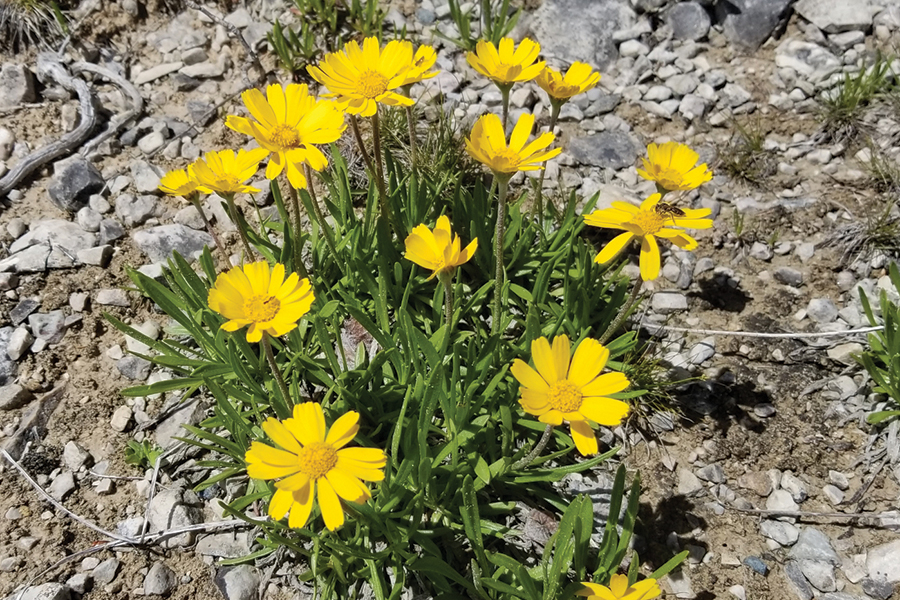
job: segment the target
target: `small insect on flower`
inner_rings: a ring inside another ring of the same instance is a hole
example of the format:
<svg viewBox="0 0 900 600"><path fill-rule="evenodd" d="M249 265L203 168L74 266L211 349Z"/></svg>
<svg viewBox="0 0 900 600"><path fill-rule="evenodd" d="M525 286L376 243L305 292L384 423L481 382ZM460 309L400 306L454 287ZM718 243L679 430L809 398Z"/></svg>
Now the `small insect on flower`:
<svg viewBox="0 0 900 600"><path fill-rule="evenodd" d="M675 205L671 203L664 202L660 202L654 206L655 212L659 215L665 217L674 219L676 217L685 217L686 213Z"/></svg>

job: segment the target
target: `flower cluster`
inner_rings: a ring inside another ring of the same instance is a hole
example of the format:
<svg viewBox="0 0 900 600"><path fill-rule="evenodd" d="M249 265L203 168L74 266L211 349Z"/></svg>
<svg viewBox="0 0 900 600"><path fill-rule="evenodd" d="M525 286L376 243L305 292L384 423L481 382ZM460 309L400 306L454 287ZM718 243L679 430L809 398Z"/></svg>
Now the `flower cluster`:
<svg viewBox="0 0 900 600"><path fill-rule="evenodd" d="M374 496L369 484L384 481L388 456L383 449L348 446L360 430L360 412L339 409L346 401L340 387L328 391L322 403L296 400L297 382L283 376L273 345L295 365L294 353L306 351L299 322L315 308L314 280L325 297L342 297L309 276L303 256L299 196L311 207L335 261L341 261L339 250L359 241L347 235L336 244L315 195L315 172L329 184L333 181L321 173L330 165L322 146L338 142L349 124L378 193L383 224L395 234L404 241L405 259L427 270L427 282L436 278L445 288L435 290L435 304L443 297L446 321L442 339L451 340L454 333L454 297L467 290L463 281L453 282L458 269L476 257L465 271L492 264L493 300L490 343L498 347L506 335L503 306L506 209L510 183L517 172L544 171L546 163L562 153L553 133L562 105L597 86L601 76L585 63L574 63L563 73L539 60L540 46L532 40L479 41L467 64L496 85L502 94L502 115L486 114L477 119L465 140L465 151L492 173L497 192L493 263L478 255L479 241L463 229L466 245L441 206L435 223L397 222L386 204L398 185L390 172L385 180L378 117L382 105L408 109L412 170L415 175L415 128L412 121L411 85L437 76L435 49L396 39L383 46L372 36L360 43L352 41L308 68L308 74L325 92L317 97L306 84L270 84L265 90L249 89L241 95L247 116L228 115L225 126L252 141L250 149L212 151L183 168L169 172L160 181L159 190L191 201L206 220L199 203L200 194L217 194L225 200L249 258L255 250L266 258L231 266L230 258L209 289L202 320L216 319L219 330L234 333L245 328L244 339L227 339L230 345L258 344L260 365L266 360L276 383L261 386L279 418L267 417L263 409L255 410L256 426L244 438L255 438L239 449L249 477L270 494L267 515L297 529L306 527L317 507L328 530L342 528L346 513L355 514ZM551 339L535 336L528 325L532 364L516 357L508 369L518 386L520 410L546 426L543 438L523 462L489 465L488 470L516 471L543 449L556 427L567 425L571 439L558 437L585 457L600 451L595 427L619 427L632 411L623 392L633 384L622 372L608 371L611 353L604 336L589 337L589 327L567 329L576 339L560 333ZM656 183L657 190L638 207L623 201L582 216L588 225L622 231L597 254L594 262L608 264L635 239L640 239L640 279L653 280L660 274L660 238L688 251L699 245L685 230L711 228L710 209L681 207L674 195L695 189L713 176L692 149L673 142L649 146L639 176ZM278 244L252 244L234 202L236 195L260 192L251 182L265 160L264 178L274 181L282 175L290 191L295 225L278 224L294 252L293 261L274 262ZM551 112L548 130L535 132L536 114L523 113L508 128L509 96L513 85L533 81L548 95ZM578 594L590 598L648 600L661 594L654 578L638 582L613 573L608 586L587 582ZM374 162L363 144L358 118L372 117ZM540 230L544 232L541 199L543 176L540 172L535 204ZM326 351L335 354L318 315L313 321ZM423 285L421 276L409 282L403 303L413 287ZM378 320L395 325L386 309ZM329 430L325 413L335 417ZM506 356L524 355L524 347ZM396 247L381 255L396 256Z"/></svg>

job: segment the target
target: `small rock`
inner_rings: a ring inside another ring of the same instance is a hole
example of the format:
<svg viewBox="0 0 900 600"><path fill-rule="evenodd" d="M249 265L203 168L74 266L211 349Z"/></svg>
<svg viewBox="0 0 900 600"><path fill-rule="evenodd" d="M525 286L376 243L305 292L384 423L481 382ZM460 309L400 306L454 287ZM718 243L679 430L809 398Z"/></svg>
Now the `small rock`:
<svg viewBox="0 0 900 600"><path fill-rule="evenodd" d="M799 0L793 9L805 19L811 22L819 29L830 34L856 30L865 31L871 27L873 17L879 12L880 7L874 5L868 0L843 0L839 2L822 2L818 0Z"/></svg>
<svg viewBox="0 0 900 600"><path fill-rule="evenodd" d="M679 495L690 497L698 495L705 489L702 482L691 470L684 468L680 468L677 473L678 477L678 482L677 491Z"/></svg>
<svg viewBox="0 0 900 600"><path fill-rule="evenodd" d="M790 267L778 267L773 273L774 279L780 283L796 288L801 286L803 282L803 274L799 271Z"/></svg>
<svg viewBox="0 0 900 600"><path fill-rule="evenodd" d="M102 220L101 214L93 209L89 206L85 206L77 212L76 219L80 227L86 231L93 232L98 232L100 228L100 224Z"/></svg>
<svg viewBox="0 0 900 600"><path fill-rule="evenodd" d="M760 533L765 537L773 540L782 546L790 546L797 542L800 531L797 527L790 523L776 520L771 520L767 519L760 522Z"/></svg>
<svg viewBox="0 0 900 600"><path fill-rule="evenodd" d="M0 109L16 108L25 103L36 101L34 74L24 65L11 63L5 63L0 70Z"/></svg>
<svg viewBox="0 0 900 600"><path fill-rule="evenodd" d="M160 131L152 131L139 139L137 144L139 148L144 154L148 155L152 154L166 143L166 136Z"/></svg>
<svg viewBox="0 0 900 600"><path fill-rule="evenodd" d="M747 566L755 572L760 575L765 576L768 572L769 568L768 567L763 560L758 557L754 556L748 556L741 562Z"/></svg>
<svg viewBox="0 0 900 600"><path fill-rule="evenodd" d="M138 86L154 81L169 74L178 71L185 64L177 61L175 62L164 63L144 70L135 77L133 83Z"/></svg>
<svg viewBox="0 0 900 600"><path fill-rule="evenodd" d="M834 575L834 566L830 563L826 561L809 560L804 559L796 561L798 567L803 574L812 586L818 590L824 592L831 592L836 591L836 581Z"/></svg>
<svg viewBox="0 0 900 600"><path fill-rule="evenodd" d="M729 592L739 600L746 600L747 596L746 595L746 589L741 585L734 585L729 588Z"/></svg>
<svg viewBox="0 0 900 600"><path fill-rule="evenodd" d="M93 581L92 576L85 573L76 573L69 578L66 582L66 585L78 594L84 594L91 589Z"/></svg>
<svg viewBox="0 0 900 600"><path fill-rule="evenodd" d="M777 511L781 511L790 512L799 510L799 506L794 501L790 493L785 490L775 490L767 497L766 506L766 510Z"/></svg>
<svg viewBox="0 0 900 600"><path fill-rule="evenodd" d="M670 314L688 309L687 298L682 294L678 292L658 292L653 294L651 301L651 306L654 311L660 314Z"/></svg>
<svg viewBox="0 0 900 600"><path fill-rule="evenodd" d="M104 219L100 225L100 230L99 243L104 246L110 242L123 238L125 234L125 230L119 222L113 219Z"/></svg>
<svg viewBox="0 0 900 600"><path fill-rule="evenodd" d="M110 425L113 430L120 432L124 432L129 427L132 417L132 410L130 407L123 405L116 409L112 416Z"/></svg>
<svg viewBox="0 0 900 600"><path fill-rule="evenodd" d="M832 159L832 155L830 151L824 148L822 149L817 149L807 153L805 157L810 163L822 165L828 164Z"/></svg>
<svg viewBox="0 0 900 600"><path fill-rule="evenodd" d="M717 463L713 463L702 468L697 471L697 475L700 479L714 483L725 483L727 480L723 469L721 465Z"/></svg>
<svg viewBox="0 0 900 600"><path fill-rule="evenodd" d="M122 562L114 558L109 558L100 563L92 572L92 575L96 583L102 585L106 585L111 583L115 580Z"/></svg>
<svg viewBox="0 0 900 600"><path fill-rule="evenodd" d="M34 341L34 338L29 330L24 327L18 327L12 332L7 345L7 355L12 360L19 360L25 353Z"/></svg>
<svg viewBox="0 0 900 600"><path fill-rule="evenodd" d="M825 324L833 322L838 317L838 310L832 301L827 298L813 298L809 303L806 309L808 317L819 324Z"/></svg>
<svg viewBox="0 0 900 600"><path fill-rule="evenodd" d="M857 342L847 342L828 349L826 353L829 358L846 365L858 365L854 357L860 354L864 351L863 345Z"/></svg>
<svg viewBox="0 0 900 600"><path fill-rule="evenodd" d="M132 355L127 355L116 361L116 366L122 375L132 380L139 381L144 381L149 377L152 363L140 357Z"/></svg>
<svg viewBox="0 0 900 600"><path fill-rule="evenodd" d="M154 227L134 232L132 237L139 248L154 262L166 261L174 250L189 260L196 259L202 251L204 246L214 247L213 238L205 232L193 230L181 225L174 224Z"/></svg>
<svg viewBox="0 0 900 600"><path fill-rule="evenodd" d="M761 418L768 418L773 416L777 413L773 404L767 403L761 403L753 406L753 411L755 415ZM779 359L775 355L775 351L773 351L773 358Z"/></svg>
<svg viewBox="0 0 900 600"><path fill-rule="evenodd" d="M115 207L116 215L125 226L132 227L142 224L155 215L158 206L156 198L150 195L142 195L136 197L130 194L124 194L115 199Z"/></svg>
<svg viewBox="0 0 900 600"><path fill-rule="evenodd" d="M112 306L129 307L131 304L127 292L124 290L116 288L110 289L106 288L98 291L95 300L96 303L101 305Z"/></svg>
<svg viewBox="0 0 900 600"><path fill-rule="evenodd" d="M639 149L637 145L630 135L624 132L616 130L617 131L603 131L596 135L575 138L569 141L566 152L578 162L584 165L617 170L633 165L638 155Z"/></svg>
<svg viewBox="0 0 900 600"><path fill-rule="evenodd" d="M161 560L153 563L145 577L143 585L145 595L158 595L167 596L177 586L177 580L175 572L167 566Z"/></svg>
<svg viewBox="0 0 900 600"><path fill-rule="evenodd" d="M158 187L162 174L157 167L143 160L136 160L131 165L131 173L135 188L139 194L160 193Z"/></svg>
<svg viewBox="0 0 900 600"><path fill-rule="evenodd" d="M749 472L739 477L737 483L741 488L748 489L754 492L761 497L767 497L772 493L774 486L771 478L766 473L760 472Z"/></svg>
<svg viewBox="0 0 900 600"><path fill-rule="evenodd" d="M676 3L668 10L666 15L667 21L676 39L697 41L703 39L708 34L711 23L710 16L702 6L696 2L690 1Z"/></svg>
<svg viewBox="0 0 900 600"><path fill-rule="evenodd" d="M62 502L76 487L74 477L71 471L66 470L59 474L51 483L49 489L49 494L56 500Z"/></svg>
<svg viewBox="0 0 900 600"><path fill-rule="evenodd" d="M224 567L218 570L214 579L215 584L227 600L257 600L258 596L259 578L258 572L251 565L240 565L233 567Z"/></svg>
<svg viewBox="0 0 900 600"><path fill-rule="evenodd" d="M80 262L86 265L97 266L104 268L109 264L113 254L113 248L109 245L102 245L92 248L78 251L76 256Z"/></svg>
<svg viewBox="0 0 900 600"><path fill-rule="evenodd" d="M833 505L838 505L842 503L844 498L844 493L839 489L835 486L828 484L823 487L823 493Z"/></svg>
<svg viewBox="0 0 900 600"><path fill-rule="evenodd" d="M16 556L10 556L12 557L7 557L0 560L0 572L4 572L9 573L14 572L20 568L24 564L24 560L20 557Z"/></svg>
<svg viewBox="0 0 900 600"><path fill-rule="evenodd" d="M713 357L716 351L716 342L714 337L707 337L704 340L692 347L689 353L690 364L699 365Z"/></svg>
<svg viewBox="0 0 900 600"><path fill-rule="evenodd" d="M773 251L767 244L760 242L754 242L751 246L749 253L750 257L758 260L767 262L771 260L773 256Z"/></svg>
<svg viewBox="0 0 900 600"><path fill-rule="evenodd" d="M71 595L71 591L66 585L58 583L46 583L41 585L26 588L22 595L13 594L11 598L15 600L70 600Z"/></svg>
<svg viewBox="0 0 900 600"><path fill-rule="evenodd" d="M115 493L115 483L112 479L108 479L104 478L97 481L93 486L97 494L102 496L107 495L111 495Z"/></svg>
<svg viewBox="0 0 900 600"><path fill-rule="evenodd" d="M623 42L619 47L619 55L623 57L640 56L646 56L650 50L646 45L635 39L631 39Z"/></svg>
<svg viewBox="0 0 900 600"><path fill-rule="evenodd" d="M840 559L832 546L830 539L823 533L819 530L813 527L806 527L801 532L798 541L791 549L789 553L790 557L797 560L803 560L826 561L834 565L840 564Z"/></svg>
<svg viewBox="0 0 900 600"><path fill-rule="evenodd" d="M788 471L783 474L781 482L781 487L790 493L795 502L799 503L804 501L808 498L808 494L806 484L798 478Z"/></svg>
<svg viewBox="0 0 900 600"><path fill-rule="evenodd" d="M78 471L81 467L89 464L92 460L91 454L80 445L74 441L71 440L65 444L63 452L63 461L67 468L74 472Z"/></svg>
<svg viewBox="0 0 900 600"><path fill-rule="evenodd" d="M849 489L850 485L849 479L844 473L837 471L833 470L829 470L829 480L831 484L832 484L840 490L845 491Z"/></svg>
<svg viewBox="0 0 900 600"><path fill-rule="evenodd" d="M62 310L56 310L49 313L37 313L29 315L28 320L32 333L36 339L41 339L51 344L55 344L60 342L66 333L65 316Z"/></svg>
<svg viewBox="0 0 900 600"><path fill-rule="evenodd" d="M866 578L861 581L861 586L864 593L868 596L877 600L888 600L894 595L894 587L891 583L884 581Z"/></svg>
<svg viewBox="0 0 900 600"><path fill-rule="evenodd" d="M48 195L57 206L64 211L75 212L87 205L90 196L98 193L103 189L105 182L102 176L95 166L78 153L68 158L55 162L53 168L54 173L47 187Z"/></svg>
<svg viewBox="0 0 900 600"><path fill-rule="evenodd" d="M73 292L69 298L69 304L72 309L77 312L84 312L87 308L90 297L89 294L82 292Z"/></svg>
<svg viewBox="0 0 900 600"><path fill-rule="evenodd" d="M789 586L799 600L812 600L813 596L813 592L809 584L800 569L796 561L787 561L784 566L784 570L788 580Z"/></svg>
<svg viewBox="0 0 900 600"><path fill-rule="evenodd" d="M900 563L900 539L898 539L875 547L868 550L866 561L866 567L871 578L893 584L900 582L900 571L897 567Z"/></svg>

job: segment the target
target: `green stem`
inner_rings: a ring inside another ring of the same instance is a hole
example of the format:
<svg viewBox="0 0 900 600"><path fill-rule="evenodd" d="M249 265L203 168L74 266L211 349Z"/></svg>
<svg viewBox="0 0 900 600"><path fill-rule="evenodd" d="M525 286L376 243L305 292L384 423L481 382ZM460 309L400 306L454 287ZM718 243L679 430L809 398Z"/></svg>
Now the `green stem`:
<svg viewBox="0 0 900 600"><path fill-rule="evenodd" d="M206 216L201 206L198 195L195 192L186 198L195 208L199 214L204 224L207 231L213 239L216 246L220 252L223 259L224 268L227 269L231 267L230 261L228 256L227 249L224 245L210 222Z"/></svg>
<svg viewBox="0 0 900 600"><path fill-rule="evenodd" d="M495 234L495 281L492 330L492 335L498 333L500 329L501 313L501 298L504 274L503 254L504 246L503 241L505 230L506 202L510 175L505 173L495 173L498 185L498 210Z"/></svg>
<svg viewBox="0 0 900 600"><path fill-rule="evenodd" d="M536 192L536 197L535 210L539 225L540 231L543 233L544 215L542 190L546 174L546 163L541 170L538 184ZM549 132L553 133L557 122L561 107L565 102L556 102L551 99L552 104L552 108L549 127ZM548 203L551 201L548 197Z"/></svg>
<svg viewBox="0 0 900 600"><path fill-rule="evenodd" d="M441 272L438 276L444 287L444 302L445 322L449 329L452 325L452 321L454 309L453 274L449 272Z"/></svg>
<svg viewBox="0 0 900 600"><path fill-rule="evenodd" d="M643 283L643 279L639 277L636 281L626 302L623 304L615 318L599 340L601 344L605 343L611 336L622 324L633 306L637 300Z"/></svg>
<svg viewBox="0 0 900 600"><path fill-rule="evenodd" d="M413 108L407 105L406 110L410 141L410 153L411 169L414 170L417 164L417 143L414 117L413 112Z"/></svg>
<svg viewBox="0 0 900 600"><path fill-rule="evenodd" d="M554 426L548 424L536 446L524 457L511 466L510 470L514 471L519 470L528 466L537 458L547 445L551 437Z"/></svg>
<svg viewBox="0 0 900 600"><path fill-rule="evenodd" d="M351 114L350 117L351 126L358 149L369 171L374 178L376 171L372 159L365 146L361 133L356 115Z"/></svg>
<svg viewBox="0 0 900 600"><path fill-rule="evenodd" d="M297 191L288 180L288 187L290 191L291 203L291 207L294 217L294 237L293 241L294 265L294 269L300 274L302 278L309 278L308 272L302 259L302 246L300 242L302 226L300 212L300 205Z"/></svg>
<svg viewBox="0 0 900 600"><path fill-rule="evenodd" d="M283 397L285 405L290 409L292 405L290 393L282 374L276 362L273 350L270 343L268 334L263 333L261 342L271 369L274 375Z"/></svg>
<svg viewBox="0 0 900 600"><path fill-rule="evenodd" d="M504 131L504 135L506 135L506 131L508 119L510 89L511 91L512 86L511 84L503 85L498 85L502 98L502 123Z"/></svg>
<svg viewBox="0 0 900 600"><path fill-rule="evenodd" d="M307 189L310 196L316 217L323 232L326 242L333 256L334 260L338 261L338 256L333 233L330 226L326 221L324 215L318 202L316 193L314 187L312 168L308 164L304 164L307 183Z"/></svg>
<svg viewBox="0 0 900 600"><path fill-rule="evenodd" d="M226 194L225 198L230 214L230 216L236 226L246 252L248 259L252 260L253 254L252 249L238 213L237 208L234 202L234 194Z"/></svg>

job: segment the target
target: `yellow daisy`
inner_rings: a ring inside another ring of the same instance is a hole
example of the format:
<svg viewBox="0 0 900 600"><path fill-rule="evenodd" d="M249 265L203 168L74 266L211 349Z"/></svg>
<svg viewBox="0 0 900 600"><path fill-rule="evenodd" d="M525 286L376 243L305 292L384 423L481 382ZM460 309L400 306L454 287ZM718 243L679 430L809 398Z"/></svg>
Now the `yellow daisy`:
<svg viewBox="0 0 900 600"><path fill-rule="evenodd" d="M713 226L712 220L705 217L711 214L711 209L682 209L665 204L660 204L661 194L657 193L650 196L638 208L627 202L614 201L610 208L601 209L584 216L587 225L622 230L626 231L609 242L595 258L595 262L605 264L611 260L635 237L641 238L640 267L642 280L648 281L656 279L659 275L661 258L656 237L667 239L684 250L693 250L698 246L697 241L682 230L673 228L707 229Z"/></svg>
<svg viewBox="0 0 900 600"><path fill-rule="evenodd" d="M555 135L549 132L544 133L526 146L534 124L534 115L526 113L520 117L511 134L508 147L500 118L494 114L487 114L479 118L473 127L470 136L466 141L466 150L469 155L486 165L494 172L500 174L512 174L518 171L530 171L543 169L542 163L561 153L561 148L541 152L555 140Z"/></svg>
<svg viewBox="0 0 900 600"><path fill-rule="evenodd" d="M540 52L540 47L538 43L526 38L515 48L514 40L510 38L502 38L498 48L490 41L481 40L477 43L475 52L468 52L467 57L467 63L475 70L493 81L500 86L509 87L515 82L524 82L534 80L546 66L544 61L535 62Z"/></svg>
<svg viewBox="0 0 900 600"><path fill-rule="evenodd" d="M570 66L565 75L548 66L536 77L536 83L551 97L551 102L564 103L574 96L587 91L595 87L601 78L600 73L592 71L591 66L585 63L575 62Z"/></svg>
<svg viewBox="0 0 900 600"><path fill-rule="evenodd" d="M510 370L521 386L521 397L519 401L526 413L537 416L541 423L557 426L568 420L575 446L583 456L598 453L598 442L589 422L607 426L618 426L629 412L629 405L625 402L607 397L627 388L631 384L622 372L601 373L610 355L609 350L594 339L586 338L577 347L573 357L570 353L570 342L565 334L554 338L552 348L547 338L542 337L532 343L532 355L537 371L518 358L514 362Z"/></svg>
<svg viewBox="0 0 900 600"><path fill-rule="evenodd" d="M700 156L688 146L670 141L658 146L652 143L647 148L649 159L641 158L645 169L637 169L637 173L643 178L656 182L661 191L691 190L712 179L712 174L705 163L695 166Z"/></svg>
<svg viewBox="0 0 900 600"><path fill-rule="evenodd" d="M262 426L263 430L281 449L254 440L245 456L248 474L251 478L264 480L277 479L276 490L269 503L268 514L274 519L280 519L290 512L288 525L292 528L301 528L306 524L312 511L315 492L318 487L318 502L326 527L333 532L344 524L342 501L362 504L371 498L371 493L363 481L383 481L386 456L381 449L356 447L344 448L355 436L358 430L359 413L351 411L338 418L327 432L323 410L319 403L308 402L294 406L293 417L282 422L270 417Z"/></svg>
<svg viewBox="0 0 900 600"><path fill-rule="evenodd" d="M471 258L478 246L477 237L466 248L461 250L461 241L458 235L452 233L448 216L440 216L433 232L424 224L417 225L405 241L406 250L405 257L416 264L432 270L432 274L427 278L430 280L440 273L451 272L457 267L465 263Z"/></svg>
<svg viewBox="0 0 900 600"><path fill-rule="evenodd" d="M259 163L268 152L260 147L249 151L239 150L236 155L232 149L206 153L202 159L197 159L191 166L198 185L197 190L204 193L216 193L223 197L237 193L257 193L260 189L244 184L257 172Z"/></svg>
<svg viewBox="0 0 900 600"><path fill-rule="evenodd" d="M406 72L399 86L403 87L428 79L435 77L440 71L430 71L436 62L437 54L434 48L426 45L422 45L417 50L413 58L411 67Z"/></svg>
<svg viewBox="0 0 900 600"><path fill-rule="evenodd" d="M282 336L295 328L299 319L309 311L314 300L314 295L308 279L300 279L296 273L291 273L285 280L285 266L277 262L271 270L267 262L260 261L234 268L219 275L208 296L208 306L229 320L221 326L224 330L232 332L249 325L246 337L248 342L260 342L264 333L273 336Z"/></svg>
<svg viewBox="0 0 900 600"><path fill-rule="evenodd" d="M349 114L369 117L376 113L378 103L394 106L412 106L414 101L393 91L403 85L408 71L413 63L412 43L406 41L392 40L381 51L377 37L369 37L364 40L362 49L356 41L347 42L343 51L330 53L316 66L309 66L307 70L314 80L325 86L331 93L326 97L335 97L339 105Z"/></svg>
<svg viewBox="0 0 900 600"><path fill-rule="evenodd" d="M193 166L189 165L186 169L173 170L168 172L160 179L160 183L158 189L167 195L187 197L197 192L199 185L193 170Z"/></svg>
<svg viewBox="0 0 900 600"><path fill-rule="evenodd" d="M629 587L627 575L614 574L611 578L609 587L587 582L582 582L584 588L576 592L576 595L588 598L590 600L651 600L660 596L662 592L655 579L650 578L637 582Z"/></svg>
<svg viewBox="0 0 900 600"><path fill-rule="evenodd" d="M265 97L258 89L251 89L242 93L242 99L254 120L232 115L227 117L225 126L254 138L261 147L271 154L266 171L266 179L274 179L286 169L289 183L296 189L307 187L302 165L307 164L317 172L327 167L327 157L314 145L331 143L338 140L345 128L343 114L339 107L330 101L319 100L310 94L306 84L290 84L283 88L280 84L268 85Z"/></svg>

